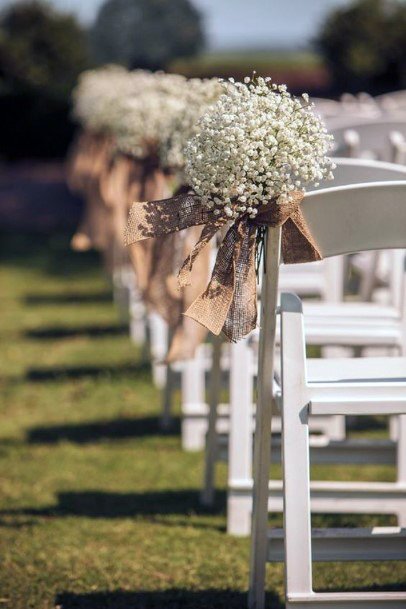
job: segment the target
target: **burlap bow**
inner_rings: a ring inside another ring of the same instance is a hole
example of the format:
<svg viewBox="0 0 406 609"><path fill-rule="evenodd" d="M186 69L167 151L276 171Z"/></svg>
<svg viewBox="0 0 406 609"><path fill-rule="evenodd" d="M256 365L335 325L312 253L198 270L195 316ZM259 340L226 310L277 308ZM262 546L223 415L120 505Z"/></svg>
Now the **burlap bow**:
<svg viewBox="0 0 406 609"><path fill-rule="evenodd" d="M273 227L282 226L282 258L285 263L307 262L321 259L321 255L310 233L300 208L303 192L294 191L289 202L280 203L273 200L261 208L256 218L252 219L246 214L237 219L228 229L218 251L211 279L205 290L192 303L184 314L197 321L217 336L222 332L231 341L237 341L245 336L256 327L257 315L257 298L255 264L256 238L258 227L263 226ZM145 239L160 237L195 226L204 225L199 239L182 265L178 277L180 288L190 285L193 266L196 259L215 234L228 223L225 218L218 219L202 203L200 198L195 194L187 194L163 200L135 203L131 208L128 222L125 233L125 243L130 246Z"/></svg>

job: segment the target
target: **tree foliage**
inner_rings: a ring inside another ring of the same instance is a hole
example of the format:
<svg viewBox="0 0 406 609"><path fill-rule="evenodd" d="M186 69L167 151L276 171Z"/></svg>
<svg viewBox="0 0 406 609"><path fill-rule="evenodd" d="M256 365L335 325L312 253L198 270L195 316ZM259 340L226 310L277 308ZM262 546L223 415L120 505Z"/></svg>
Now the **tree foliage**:
<svg viewBox="0 0 406 609"><path fill-rule="evenodd" d="M8 8L0 14L0 130L2 144L0 154L5 158L12 159L26 157L44 157L63 156L73 134L73 125L70 120L70 93L79 73L88 65L86 35L73 17L58 13L50 8L47 4L32 0L25 2L20 2Z"/></svg>
<svg viewBox="0 0 406 609"><path fill-rule="evenodd" d="M343 90L352 91L367 90L376 91L406 87L406 4L398 0L359 0L347 7L336 10L327 19L323 26L316 42L323 55L337 86Z"/></svg>
<svg viewBox="0 0 406 609"><path fill-rule="evenodd" d="M200 15L189 0L107 0L102 6L91 32L91 41L95 56L99 62L113 62L123 64L130 68L158 69L167 67L171 60L194 55L202 48L204 40Z"/></svg>
<svg viewBox="0 0 406 609"><path fill-rule="evenodd" d="M66 95L74 83L78 74L87 66L87 50L86 35L72 16L57 13L45 4L36 0L17 4L7 9L0 17L0 78L7 89L33 89L52 92L57 95Z"/></svg>

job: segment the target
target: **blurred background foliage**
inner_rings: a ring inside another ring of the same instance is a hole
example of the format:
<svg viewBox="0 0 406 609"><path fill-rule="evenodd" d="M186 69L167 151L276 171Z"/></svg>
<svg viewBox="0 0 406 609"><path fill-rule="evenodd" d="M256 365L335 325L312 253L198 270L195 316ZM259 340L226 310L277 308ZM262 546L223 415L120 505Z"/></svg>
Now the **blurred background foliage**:
<svg viewBox="0 0 406 609"><path fill-rule="evenodd" d="M0 130L2 134L2 156L9 158L39 156L57 156L63 154L71 138L73 127L69 119L70 93L79 73L89 65L89 57L86 33L72 16L57 13L45 4L34 1L14 5L3 13L0 20Z"/></svg>
<svg viewBox="0 0 406 609"><path fill-rule="evenodd" d="M200 14L188 0L107 0L102 6L90 33L91 49L96 60L101 63L108 62L120 63L130 68L140 68L153 70L167 69L174 58L187 57L196 54L204 48L204 37Z"/></svg>
<svg viewBox="0 0 406 609"><path fill-rule="evenodd" d="M316 43L330 71L336 87L343 91L356 92L363 90L374 93L406 87L406 3L393 0L359 0L348 7L334 11L323 26Z"/></svg>
<svg viewBox="0 0 406 609"><path fill-rule="evenodd" d="M62 158L75 130L70 115L70 94L79 73L84 69L108 62L120 63L130 68L166 69L190 76L216 76L241 78L255 69L279 82L285 82L293 92L308 91L311 95L336 96L343 92L367 91L372 94L406 87L406 3L401 0L357 0L331 13L321 27L313 46L303 49L292 48L275 50L270 39L268 48L230 51L206 51L204 20L191 0L104 0L93 25L86 29L73 16L58 12L44 0L23 0L12 4L0 14L0 127L1 139L0 160L13 160L23 158Z"/></svg>

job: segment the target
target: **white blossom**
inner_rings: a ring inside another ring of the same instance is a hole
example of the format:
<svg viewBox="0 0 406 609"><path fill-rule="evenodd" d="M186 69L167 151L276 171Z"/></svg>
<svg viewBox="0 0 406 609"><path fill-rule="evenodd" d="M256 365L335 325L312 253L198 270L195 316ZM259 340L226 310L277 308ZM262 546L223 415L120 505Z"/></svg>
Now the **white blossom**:
<svg viewBox="0 0 406 609"><path fill-rule="evenodd" d="M136 94L140 90L144 88L151 75L147 72L139 71L130 72L125 68L114 65L109 65L98 69L85 71L80 76L78 84L73 93L73 113L75 117L86 129L99 133L111 133L114 129L114 124L118 117L120 100Z"/></svg>
<svg viewBox="0 0 406 609"><path fill-rule="evenodd" d="M169 127L184 109L184 91L187 81L183 76L161 72L153 73L141 70L129 71L118 66L108 66L83 73L74 92L74 115L88 130L112 136L117 149L140 159L150 156L158 157L163 141L166 141Z"/></svg>
<svg viewBox="0 0 406 609"><path fill-rule="evenodd" d="M185 163L184 150L189 139L195 135L198 131L198 119L206 112L209 107L217 101L223 90L223 89L218 79L201 79L195 78L184 82L183 86L179 88L177 98L181 105L180 111L172 113L170 118L167 122L160 149L160 158L163 166L171 169L175 169L181 172L184 168Z"/></svg>
<svg viewBox="0 0 406 609"><path fill-rule="evenodd" d="M205 205L217 215L221 214L234 219L245 213L254 218L257 214L259 205L266 204L272 199L283 201L289 199L293 190L305 190L306 186L330 177L333 164L327 155L332 146L332 140L320 118L314 114L312 104L308 103L306 95L300 99L291 96L285 85L272 84L269 78L254 77L244 79L244 83L223 82L223 93L215 104L208 109L198 122L198 132L189 141L185 150L186 164L185 171L188 182L195 192L203 198Z"/></svg>
<svg viewBox="0 0 406 609"><path fill-rule="evenodd" d="M184 109L182 92L187 82L183 76L158 72L149 75L148 81L135 95L131 95L120 100L118 104L119 110L117 119L114 124L114 131L116 138L117 147L122 151L140 159L150 156L158 157L162 144L166 139L169 127Z"/></svg>

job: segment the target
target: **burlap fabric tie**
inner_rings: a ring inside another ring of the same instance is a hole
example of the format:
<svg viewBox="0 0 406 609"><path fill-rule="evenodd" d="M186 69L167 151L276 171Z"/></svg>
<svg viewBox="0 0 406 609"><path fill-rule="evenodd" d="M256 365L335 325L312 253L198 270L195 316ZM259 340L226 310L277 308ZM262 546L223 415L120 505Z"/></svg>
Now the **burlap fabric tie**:
<svg viewBox="0 0 406 609"><path fill-rule="evenodd" d="M147 305L156 310L165 306L161 298L162 282L157 275L159 267L157 263L157 243L152 238L151 240L136 244L130 251L130 255L137 278L137 284ZM132 176L128 183L127 200L127 212L132 202L153 199L161 199L168 196L170 191L167 175L163 172L156 158L152 157L141 161L133 160L134 168ZM169 254L174 249L165 245L165 249ZM165 313L163 317L168 321ZM168 236L169 241L173 240Z"/></svg>
<svg viewBox="0 0 406 609"><path fill-rule="evenodd" d="M111 139L101 135L86 133L79 140L70 157L68 166L69 184L83 195L85 199L84 213L79 227L72 239L72 248L79 250L86 250L92 247L104 253L106 266L110 266L110 257L111 229L109 221L109 212L101 195L100 188L100 179L109 164L113 147Z"/></svg>
<svg viewBox="0 0 406 609"><path fill-rule="evenodd" d="M258 227L282 227L282 259L286 264L321 260L321 255L310 233L300 208L304 194L296 190L291 195L290 201L281 203L272 200L266 205L261 207L256 218L251 220L247 213L237 219L228 229L218 251L211 279L205 289L186 310L185 315L198 322L217 336L222 332L230 341L238 341L254 329L257 321L257 297L255 264L256 238ZM182 265L178 274L179 287L183 288L191 284L194 263L214 235L229 223L225 218L218 219L203 204L197 194L188 194L168 199L134 204L131 209L125 233L125 242L129 246L150 238L159 238L195 226L203 225L201 236Z"/></svg>

